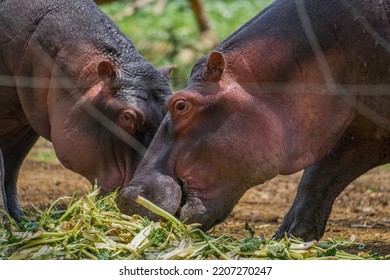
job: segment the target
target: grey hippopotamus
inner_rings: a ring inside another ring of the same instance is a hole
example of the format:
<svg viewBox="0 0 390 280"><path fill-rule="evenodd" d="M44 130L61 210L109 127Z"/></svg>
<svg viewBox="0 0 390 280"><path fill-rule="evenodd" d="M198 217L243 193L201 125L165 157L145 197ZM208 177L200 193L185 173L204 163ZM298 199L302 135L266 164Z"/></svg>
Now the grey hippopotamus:
<svg viewBox="0 0 390 280"><path fill-rule="evenodd" d="M169 113L165 117L131 183L119 191L119 208L126 213L151 214L133 201L139 194L189 223L201 223L205 230L224 220L243 194L250 188L281 174L290 174L305 169L295 199L275 237L280 239L285 233L308 240L321 239L334 201L350 182L370 169L390 161L390 98L388 84L390 80L390 48L389 1L341 0L332 1L312 0L308 1L276 0L225 40L212 52L199 60L194 66L187 87L174 94L168 102Z"/></svg>
<svg viewBox="0 0 390 280"><path fill-rule="evenodd" d="M166 113L165 104L171 93L166 70L158 70L137 52L133 44L97 6L92 0L17 0L13 1L0 1L0 148L3 154L5 174L4 181L4 190L6 203L10 216L16 219L22 214L17 199L17 180L20 167L26 155L40 136L52 141L56 154L64 166L86 177L92 183L97 182L103 195L129 183L143 154Z"/></svg>

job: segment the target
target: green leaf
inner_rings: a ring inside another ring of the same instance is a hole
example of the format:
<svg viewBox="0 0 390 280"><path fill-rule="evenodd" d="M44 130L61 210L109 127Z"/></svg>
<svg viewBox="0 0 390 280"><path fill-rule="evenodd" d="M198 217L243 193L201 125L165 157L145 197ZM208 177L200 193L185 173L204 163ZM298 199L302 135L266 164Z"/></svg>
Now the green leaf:
<svg viewBox="0 0 390 280"><path fill-rule="evenodd" d="M241 252L254 251L260 248L260 241L256 238L245 238L245 239L241 241L241 244L239 248Z"/></svg>
<svg viewBox="0 0 390 280"><path fill-rule="evenodd" d="M335 256L337 252L337 249L334 247L330 247L332 248L327 249L324 254L326 256Z"/></svg>
<svg viewBox="0 0 390 280"><path fill-rule="evenodd" d="M111 255L111 251L107 249L99 249L96 255L97 259L102 260L109 260Z"/></svg>
<svg viewBox="0 0 390 280"><path fill-rule="evenodd" d="M33 231L40 227L38 223L34 221L30 221L26 218L19 222L18 224L21 229L21 230L26 231Z"/></svg>

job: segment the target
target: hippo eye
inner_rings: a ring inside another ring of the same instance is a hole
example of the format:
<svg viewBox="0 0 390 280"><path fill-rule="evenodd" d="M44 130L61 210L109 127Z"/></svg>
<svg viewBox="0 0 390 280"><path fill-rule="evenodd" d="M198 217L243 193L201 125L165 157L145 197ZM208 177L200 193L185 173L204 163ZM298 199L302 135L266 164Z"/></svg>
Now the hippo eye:
<svg viewBox="0 0 390 280"><path fill-rule="evenodd" d="M136 133L136 130L139 129L139 126L142 125L143 119L141 115L132 110L124 110L126 111L122 112L118 119L118 124L129 133Z"/></svg>
<svg viewBox="0 0 390 280"><path fill-rule="evenodd" d="M192 111L193 105L190 100L180 98L172 101L171 102L168 106L168 108L173 118L174 122L177 122L182 121L191 117L191 113Z"/></svg>
<svg viewBox="0 0 390 280"><path fill-rule="evenodd" d="M181 100L179 101L177 101L175 105L177 111L182 111L186 109L186 102L185 102Z"/></svg>
<svg viewBox="0 0 390 280"><path fill-rule="evenodd" d="M126 123L130 122L131 120L132 122L132 116L129 116L131 115L126 113L122 115L122 120Z"/></svg>

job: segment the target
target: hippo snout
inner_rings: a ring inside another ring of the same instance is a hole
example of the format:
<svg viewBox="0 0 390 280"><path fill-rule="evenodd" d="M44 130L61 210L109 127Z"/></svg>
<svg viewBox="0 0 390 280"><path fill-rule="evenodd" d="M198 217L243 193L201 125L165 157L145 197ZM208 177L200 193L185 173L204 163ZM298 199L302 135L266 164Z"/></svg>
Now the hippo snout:
<svg viewBox="0 0 390 280"><path fill-rule="evenodd" d="M118 204L121 212L128 215L132 215L137 214L141 216L146 216L153 220L158 220L162 218L135 202L138 195L145 198L171 214L174 215L179 211L182 195L181 187L170 177L162 174L157 174L154 176L141 176L139 181L136 176L129 185L121 189L118 194Z"/></svg>

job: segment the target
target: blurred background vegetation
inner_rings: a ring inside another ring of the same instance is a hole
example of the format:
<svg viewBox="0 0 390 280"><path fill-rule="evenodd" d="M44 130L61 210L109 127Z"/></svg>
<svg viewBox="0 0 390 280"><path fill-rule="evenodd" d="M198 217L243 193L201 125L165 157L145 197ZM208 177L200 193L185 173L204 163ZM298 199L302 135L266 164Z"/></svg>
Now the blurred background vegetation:
<svg viewBox="0 0 390 280"><path fill-rule="evenodd" d="M177 90L185 87L193 65L197 59L206 54L225 38L264 8L272 2L272 0L203 0L193 1L200 3L206 22L206 28L201 29L197 20L196 13L191 7L192 0L97 0L96 2L108 2L99 4L103 11L113 19L119 27L133 42L141 55L159 68L173 65L175 68L170 77L172 89Z"/></svg>

